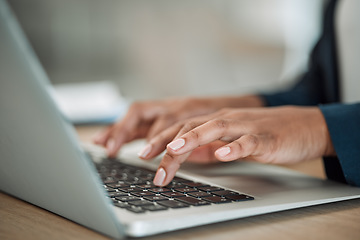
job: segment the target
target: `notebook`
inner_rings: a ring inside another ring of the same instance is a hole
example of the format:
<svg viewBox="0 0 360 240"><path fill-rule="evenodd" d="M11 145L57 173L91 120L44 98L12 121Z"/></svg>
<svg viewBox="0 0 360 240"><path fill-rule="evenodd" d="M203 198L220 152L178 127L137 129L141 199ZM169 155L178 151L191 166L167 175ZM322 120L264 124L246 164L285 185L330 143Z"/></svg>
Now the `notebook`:
<svg viewBox="0 0 360 240"><path fill-rule="evenodd" d="M119 159L107 159L100 149L89 147L86 152L79 142L75 131L66 118L62 116L50 94L51 86L46 75L6 1L0 0L0 164L0 190L11 195L113 238L119 239L127 236L140 237L207 224L261 214L356 198L360 198L360 189L334 182L315 178L275 166L240 161L215 165L204 166L184 165L170 186L162 189L151 185L152 171L157 168L158 160L151 162L145 162L138 159L132 148L139 150L139 144L129 145Z"/></svg>

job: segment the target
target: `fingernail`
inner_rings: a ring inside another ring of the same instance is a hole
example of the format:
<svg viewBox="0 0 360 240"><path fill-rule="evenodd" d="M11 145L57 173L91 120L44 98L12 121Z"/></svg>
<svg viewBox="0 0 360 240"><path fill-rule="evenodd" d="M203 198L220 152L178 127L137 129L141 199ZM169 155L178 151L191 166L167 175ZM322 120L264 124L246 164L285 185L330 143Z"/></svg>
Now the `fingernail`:
<svg viewBox="0 0 360 240"><path fill-rule="evenodd" d="M112 153L114 151L115 145L115 140L113 139L109 139L111 140L108 140L106 147L108 151L108 153Z"/></svg>
<svg viewBox="0 0 360 240"><path fill-rule="evenodd" d="M155 185L160 186L162 186L166 176L166 172L165 172L164 168L159 168L157 172L153 181Z"/></svg>
<svg viewBox="0 0 360 240"><path fill-rule="evenodd" d="M139 157L144 158L151 152L152 146L151 144L147 144L138 154Z"/></svg>
<svg viewBox="0 0 360 240"><path fill-rule="evenodd" d="M185 145L185 140L181 138L178 139L168 144L168 147L175 151L179 149Z"/></svg>
<svg viewBox="0 0 360 240"><path fill-rule="evenodd" d="M224 157L229 154L231 150L230 147L223 147L219 149L216 151L216 154L220 156L220 157Z"/></svg>

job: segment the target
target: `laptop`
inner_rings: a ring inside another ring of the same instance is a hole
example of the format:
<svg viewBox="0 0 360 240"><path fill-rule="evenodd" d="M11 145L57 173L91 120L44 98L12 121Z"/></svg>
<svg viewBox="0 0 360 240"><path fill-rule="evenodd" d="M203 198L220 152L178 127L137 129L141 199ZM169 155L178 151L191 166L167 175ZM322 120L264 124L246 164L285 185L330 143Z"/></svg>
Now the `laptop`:
<svg viewBox="0 0 360 240"><path fill-rule="evenodd" d="M102 152L93 147L86 151L80 143L72 126L61 114L49 93L51 86L45 73L6 1L0 0L0 155L0 190L6 193L66 218L110 237L118 239L128 236L139 237L250 216L356 198L360 198L360 189L327 180L318 179L279 167L239 161L215 165L203 166L185 165L169 187L161 188L151 185L151 181L158 162L145 162L138 159L130 148L137 148L135 143L117 159L106 159Z"/></svg>

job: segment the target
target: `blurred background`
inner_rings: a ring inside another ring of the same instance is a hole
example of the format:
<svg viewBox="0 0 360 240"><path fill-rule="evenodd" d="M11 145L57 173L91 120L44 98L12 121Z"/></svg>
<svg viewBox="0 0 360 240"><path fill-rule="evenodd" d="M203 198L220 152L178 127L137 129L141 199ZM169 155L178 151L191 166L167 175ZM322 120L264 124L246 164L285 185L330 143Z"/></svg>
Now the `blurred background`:
<svg viewBox="0 0 360 240"><path fill-rule="evenodd" d="M172 96L240 94L274 89L286 85L305 69L309 53L319 35L323 0L183 0L179 1L167 0L44 0L9 0L9 1L53 84L106 81L113 81L127 99L137 100L141 99L162 98Z"/></svg>

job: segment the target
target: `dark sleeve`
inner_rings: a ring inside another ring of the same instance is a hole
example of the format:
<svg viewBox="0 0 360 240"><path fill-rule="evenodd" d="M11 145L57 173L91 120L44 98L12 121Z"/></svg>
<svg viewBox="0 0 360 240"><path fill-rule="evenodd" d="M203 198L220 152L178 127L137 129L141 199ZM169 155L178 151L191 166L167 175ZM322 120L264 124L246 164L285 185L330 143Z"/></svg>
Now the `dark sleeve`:
<svg viewBox="0 0 360 240"><path fill-rule="evenodd" d="M335 0L331 0L325 9L322 30L319 40L313 49L311 53L308 69L309 69L298 81L293 87L280 92L259 94L268 106L291 105L314 105L338 102L340 101L340 92L336 45L334 22L335 9L337 1Z"/></svg>
<svg viewBox="0 0 360 240"><path fill-rule="evenodd" d="M347 105L345 104L340 104L340 92L335 33L334 21L335 9L337 1L331 0L327 6L324 14L323 31L319 40L312 52L309 64L309 70L299 80L294 86L288 89L274 93L259 94L263 99L267 106L292 105L298 105L319 106L325 118L333 144L338 157L324 157L324 164L327 178L341 182L347 182L348 184L360 186L360 103Z"/></svg>
<svg viewBox="0 0 360 240"><path fill-rule="evenodd" d="M314 106L320 103L327 103L328 101L322 96L323 92L322 90L324 83L323 84L322 79L317 76L318 75L316 71L312 70L303 75L300 79L294 86L289 89L272 93L265 93L259 94L264 101L267 107L268 106L296 105L309 106Z"/></svg>
<svg viewBox="0 0 360 240"><path fill-rule="evenodd" d="M347 183L353 185L360 186L360 102L355 104L334 104L320 105L320 109L324 115L335 150L345 178ZM327 171L327 175L336 174L338 173L331 168L331 164L336 164L333 159L326 159L324 163L329 165Z"/></svg>

